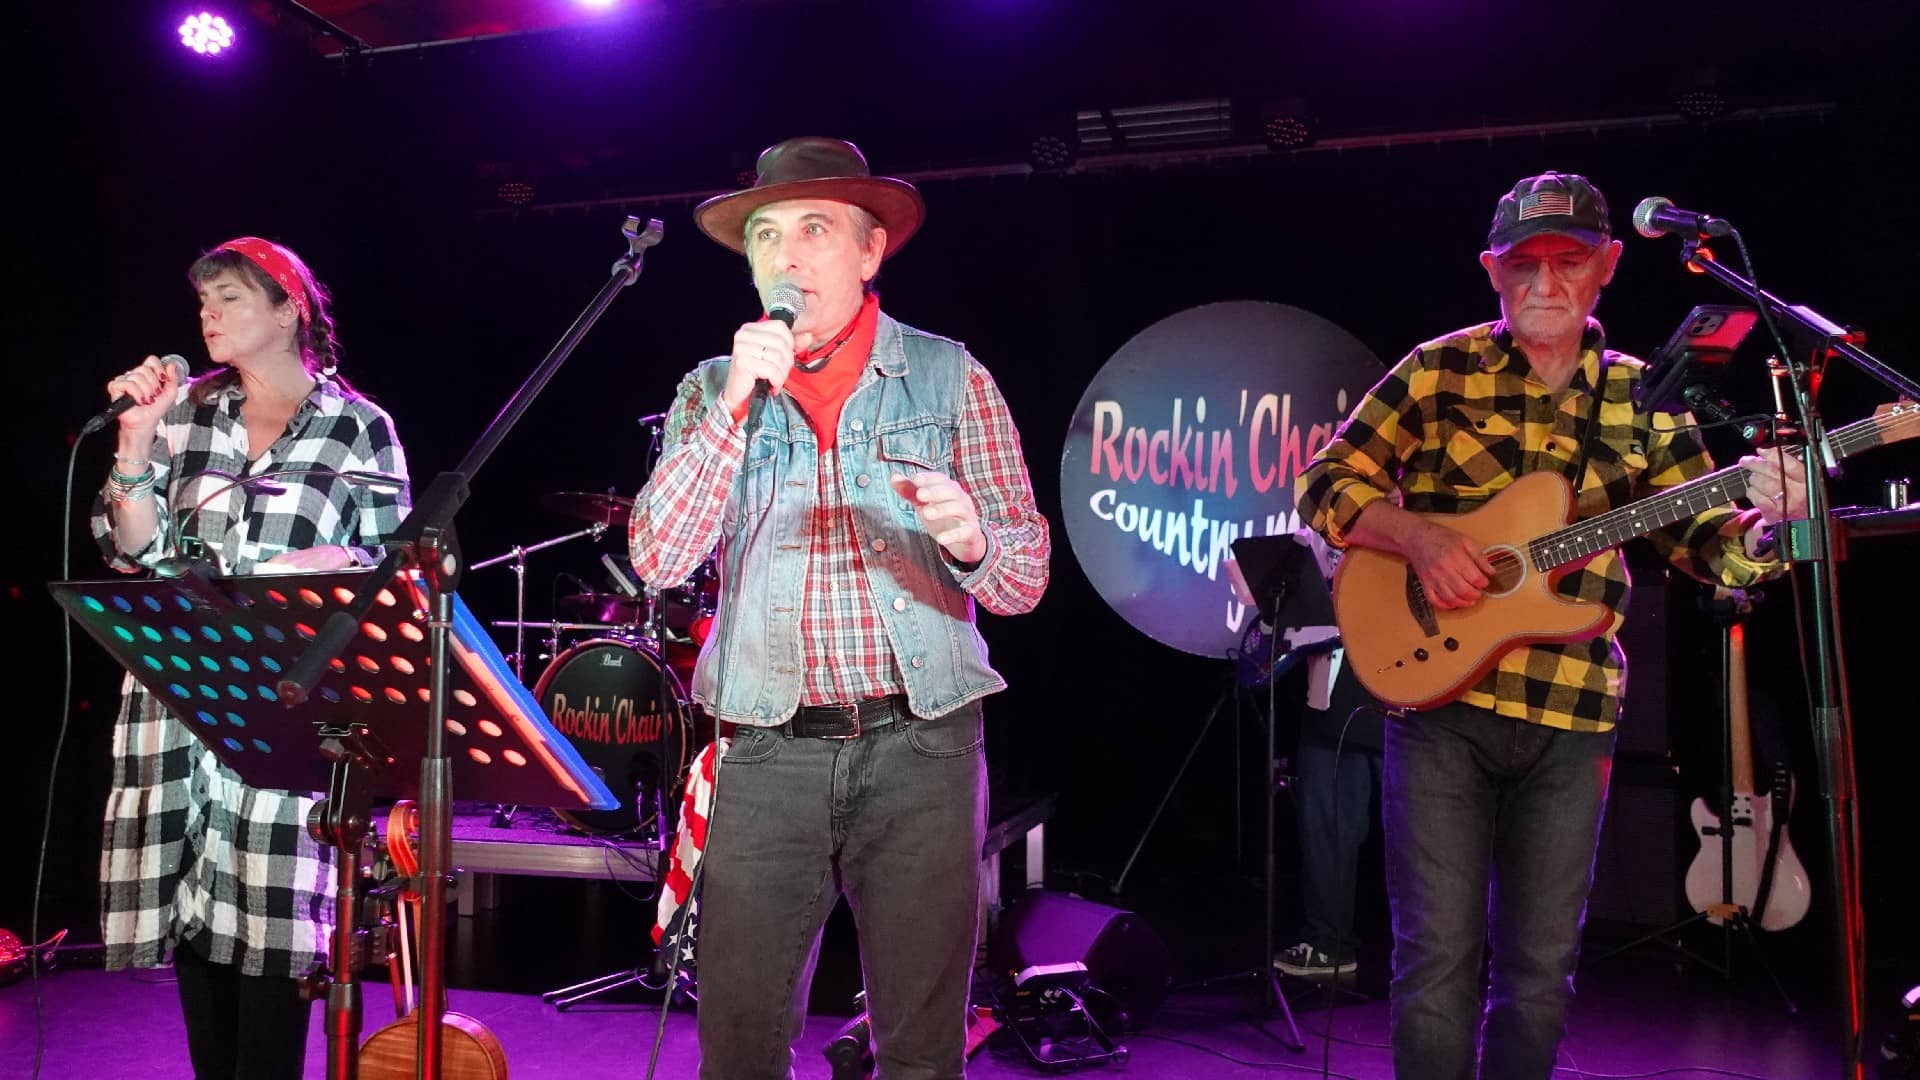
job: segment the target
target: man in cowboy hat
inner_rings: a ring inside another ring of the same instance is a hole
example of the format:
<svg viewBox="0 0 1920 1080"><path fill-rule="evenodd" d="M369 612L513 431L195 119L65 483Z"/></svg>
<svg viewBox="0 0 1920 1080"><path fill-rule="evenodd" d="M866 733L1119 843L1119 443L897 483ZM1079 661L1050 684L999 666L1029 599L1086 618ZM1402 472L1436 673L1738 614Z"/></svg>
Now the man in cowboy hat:
<svg viewBox="0 0 1920 1080"><path fill-rule="evenodd" d="M634 567L653 586L678 585L718 544L722 594L716 632L701 648L692 697L734 730L721 764L703 859L699 959L702 1077L734 1079L788 1077L825 917L844 892L856 922L880 1077L961 1077L986 799L980 699L1003 688L974 624L975 603L1002 615L1030 611L1048 583L1049 525L1036 509L1016 430L992 378L961 344L903 325L880 311L871 280L921 224L925 205L911 184L870 174L859 149L841 140L796 137L763 152L753 188L708 200L694 211L700 229L747 259L766 317L737 328L730 353L704 362L682 381L667 421L667 450L635 504L629 536Z"/></svg>

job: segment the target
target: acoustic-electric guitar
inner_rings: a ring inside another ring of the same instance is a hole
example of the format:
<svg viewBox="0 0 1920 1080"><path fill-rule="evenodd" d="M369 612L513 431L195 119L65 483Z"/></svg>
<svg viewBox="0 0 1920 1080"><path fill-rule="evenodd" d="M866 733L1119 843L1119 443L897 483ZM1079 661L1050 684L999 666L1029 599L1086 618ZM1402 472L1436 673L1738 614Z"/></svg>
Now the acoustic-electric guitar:
<svg viewBox="0 0 1920 1080"><path fill-rule="evenodd" d="M1602 604L1557 595L1553 584L1601 553L1641 535L1745 496L1746 472L1736 464L1610 511L1570 524L1575 494L1566 478L1552 471L1521 475L1477 510L1455 515L1427 515L1478 542L1496 572L1479 602L1462 609L1434 608L1409 562L1399 555L1370 548L1351 547L1341 562L1333 587L1334 610L1350 666L1366 690L1388 707L1425 709L1454 700L1517 645L1582 641L1601 634L1614 614ZM1834 454L1843 458L1877 446L1920 436L1920 402L1883 405L1873 416L1829 432Z"/></svg>

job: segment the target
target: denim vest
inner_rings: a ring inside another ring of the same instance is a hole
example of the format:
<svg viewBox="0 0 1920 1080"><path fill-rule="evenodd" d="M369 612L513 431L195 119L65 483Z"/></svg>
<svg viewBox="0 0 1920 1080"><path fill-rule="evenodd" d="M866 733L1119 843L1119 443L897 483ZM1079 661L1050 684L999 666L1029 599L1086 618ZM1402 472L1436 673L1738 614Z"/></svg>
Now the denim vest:
<svg viewBox="0 0 1920 1080"><path fill-rule="evenodd" d="M955 571L888 478L932 469L954 476L954 441L966 395L969 359L962 345L901 324L882 312L867 370L842 408L836 438L839 482L854 541L860 544L868 589L916 716L931 719L1006 686L988 663L986 646L974 625L974 599L958 586ZM702 647L692 685L695 700L725 721L760 726L783 724L801 704L802 660L799 620L810 557L809 516L817 500L820 449L809 421L785 395L773 395L750 419L746 457L733 482L719 543L722 596L715 632ZM706 361L699 369L706 401L719 400L729 366L725 357Z"/></svg>

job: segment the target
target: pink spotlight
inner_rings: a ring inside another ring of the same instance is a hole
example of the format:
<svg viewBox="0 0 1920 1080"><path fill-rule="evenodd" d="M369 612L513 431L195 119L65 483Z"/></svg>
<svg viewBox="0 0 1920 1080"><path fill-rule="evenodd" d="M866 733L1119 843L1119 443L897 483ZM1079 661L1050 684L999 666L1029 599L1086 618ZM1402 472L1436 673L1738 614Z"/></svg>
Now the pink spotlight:
<svg viewBox="0 0 1920 1080"><path fill-rule="evenodd" d="M179 28L179 33L182 44L203 55L216 55L233 44L235 35L232 27L223 17L203 11L185 19Z"/></svg>

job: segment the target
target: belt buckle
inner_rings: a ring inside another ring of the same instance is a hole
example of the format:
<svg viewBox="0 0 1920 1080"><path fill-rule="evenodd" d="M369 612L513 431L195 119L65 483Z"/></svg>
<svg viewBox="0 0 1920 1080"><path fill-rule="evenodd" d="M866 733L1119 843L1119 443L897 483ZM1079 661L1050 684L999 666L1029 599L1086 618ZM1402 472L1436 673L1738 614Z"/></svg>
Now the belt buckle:
<svg viewBox="0 0 1920 1080"><path fill-rule="evenodd" d="M858 703L838 703L824 706L816 706L816 708L828 709L845 714L852 728L851 733L843 734L823 735L817 737L833 740L848 740L856 738L861 734L861 727Z"/></svg>

